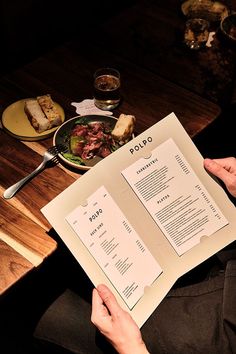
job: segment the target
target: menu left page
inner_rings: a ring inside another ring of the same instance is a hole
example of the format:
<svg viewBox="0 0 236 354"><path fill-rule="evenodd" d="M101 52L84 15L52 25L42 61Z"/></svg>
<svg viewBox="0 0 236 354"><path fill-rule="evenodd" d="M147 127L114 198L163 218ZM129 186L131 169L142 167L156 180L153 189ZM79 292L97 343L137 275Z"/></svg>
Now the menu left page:
<svg viewBox="0 0 236 354"><path fill-rule="evenodd" d="M151 285L157 278L162 273L162 269L145 245L141 238L134 229L113 199L104 186L101 186L98 190L91 195L87 200L87 204L83 206L79 206L66 216L66 220L76 233L120 295L131 310L143 295L145 287Z"/></svg>

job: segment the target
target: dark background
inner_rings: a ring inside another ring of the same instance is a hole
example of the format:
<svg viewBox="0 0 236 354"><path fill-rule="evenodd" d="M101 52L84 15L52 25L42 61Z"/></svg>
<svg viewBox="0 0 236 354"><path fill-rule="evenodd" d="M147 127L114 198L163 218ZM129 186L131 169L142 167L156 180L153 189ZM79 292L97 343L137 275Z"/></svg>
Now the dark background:
<svg viewBox="0 0 236 354"><path fill-rule="evenodd" d="M63 42L75 37L79 38L87 36L91 41L96 34L93 29L104 20L113 16L123 9L136 2L133 0L102 0L96 1L66 0L62 1L54 0L26 0L22 1L16 0L1 0L0 5L1 43L0 73L4 74L10 70L30 61L50 49Z"/></svg>

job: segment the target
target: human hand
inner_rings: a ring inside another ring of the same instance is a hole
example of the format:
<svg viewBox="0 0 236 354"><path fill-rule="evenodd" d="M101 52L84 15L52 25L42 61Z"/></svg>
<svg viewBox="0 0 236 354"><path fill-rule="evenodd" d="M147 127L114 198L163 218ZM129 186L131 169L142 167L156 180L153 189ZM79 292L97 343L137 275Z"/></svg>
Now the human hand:
<svg viewBox="0 0 236 354"><path fill-rule="evenodd" d="M91 321L107 339L108 339L119 354L128 354L132 353L139 354L147 354L148 352L142 338L141 333L137 325L128 312L122 309L118 303L115 297L106 285L98 285L97 289L93 289Z"/></svg>
<svg viewBox="0 0 236 354"><path fill-rule="evenodd" d="M212 159L208 159L208 158L204 160L204 167L210 172L223 181L227 189L233 197L236 197L236 158L232 157L226 157L228 158Z"/></svg>

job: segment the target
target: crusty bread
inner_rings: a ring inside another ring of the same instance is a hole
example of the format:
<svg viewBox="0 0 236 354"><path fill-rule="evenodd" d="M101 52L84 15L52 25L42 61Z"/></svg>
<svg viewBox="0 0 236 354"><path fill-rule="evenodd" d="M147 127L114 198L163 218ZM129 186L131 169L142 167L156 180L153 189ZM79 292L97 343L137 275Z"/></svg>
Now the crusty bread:
<svg viewBox="0 0 236 354"><path fill-rule="evenodd" d="M119 142L127 142L130 138L134 130L135 116L132 115L120 114L119 119L118 119L114 128L111 134L114 139Z"/></svg>
<svg viewBox="0 0 236 354"><path fill-rule="evenodd" d="M49 121L50 123L50 127L57 126L59 126L62 122L62 118L56 107L54 102L49 94L45 95L39 96L38 95L37 100L42 110Z"/></svg>
<svg viewBox="0 0 236 354"><path fill-rule="evenodd" d="M24 109L30 122L34 128L38 133L40 133L50 128L50 123L49 121L44 114L37 100L35 99L29 99L25 101Z"/></svg>

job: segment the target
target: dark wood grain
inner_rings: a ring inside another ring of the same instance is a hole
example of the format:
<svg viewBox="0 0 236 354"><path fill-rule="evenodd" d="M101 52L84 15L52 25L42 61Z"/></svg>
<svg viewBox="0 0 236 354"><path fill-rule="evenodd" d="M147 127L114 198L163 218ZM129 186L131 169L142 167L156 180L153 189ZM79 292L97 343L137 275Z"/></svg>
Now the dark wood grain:
<svg viewBox="0 0 236 354"><path fill-rule="evenodd" d="M118 109L114 111L114 115L118 116L121 112L128 114L135 114L137 121L136 127L138 134L158 121L171 112L175 112L181 122L191 137L192 137L202 130L220 114L220 107L211 102L169 81L150 71L105 50L100 51L100 47L95 44L91 45L81 41L77 42L73 41L67 45L61 46L50 53L23 68L0 80L0 89L3 93L2 97L8 97L7 101L8 105L17 99L42 94L46 92L51 93L52 97L63 106L66 114L66 119L70 118L76 115L75 109L70 102L79 102L86 98L93 98L92 84L93 80L93 73L97 67L107 65L116 67L121 71L122 85L121 89L122 97L122 102ZM11 92L9 97L8 87L11 87ZM99 57L93 54L99 52Z"/></svg>
<svg viewBox="0 0 236 354"><path fill-rule="evenodd" d="M1 253L0 262L0 294L2 293L12 285L28 273L34 266L24 257L18 253L11 247L7 244L4 241L0 240L0 255Z"/></svg>
<svg viewBox="0 0 236 354"><path fill-rule="evenodd" d="M47 221L42 214L40 210L46 204L74 181L74 178L57 166L49 168L47 168L28 183L20 190L15 198L27 208L36 219L48 228L50 227ZM0 184L4 190L33 171L42 161L42 157L31 149L26 146L19 141L11 137L4 132L0 130L0 137L1 141L0 150Z"/></svg>
<svg viewBox="0 0 236 354"><path fill-rule="evenodd" d="M232 44L224 40L219 29L219 23L213 25L212 31L216 32L214 39L210 47L206 47L198 51L192 51L187 48L184 43L184 31L186 19L181 10L181 2L177 0L167 0L163 1L149 0L137 1L135 5L128 10L122 12L115 17L101 25L100 30L97 35L98 40L104 49L109 45L109 50L116 54L136 63L161 76L199 95L219 104L224 105L230 102L235 76L236 62L236 53L235 48ZM225 1L230 5L231 1Z"/></svg>
<svg viewBox="0 0 236 354"><path fill-rule="evenodd" d="M8 203L4 200L0 200L1 214L2 221L1 222L1 233L5 233L18 243L32 252L37 256L42 259L50 254L54 250L56 246L56 242L45 233L45 230L19 210Z"/></svg>

